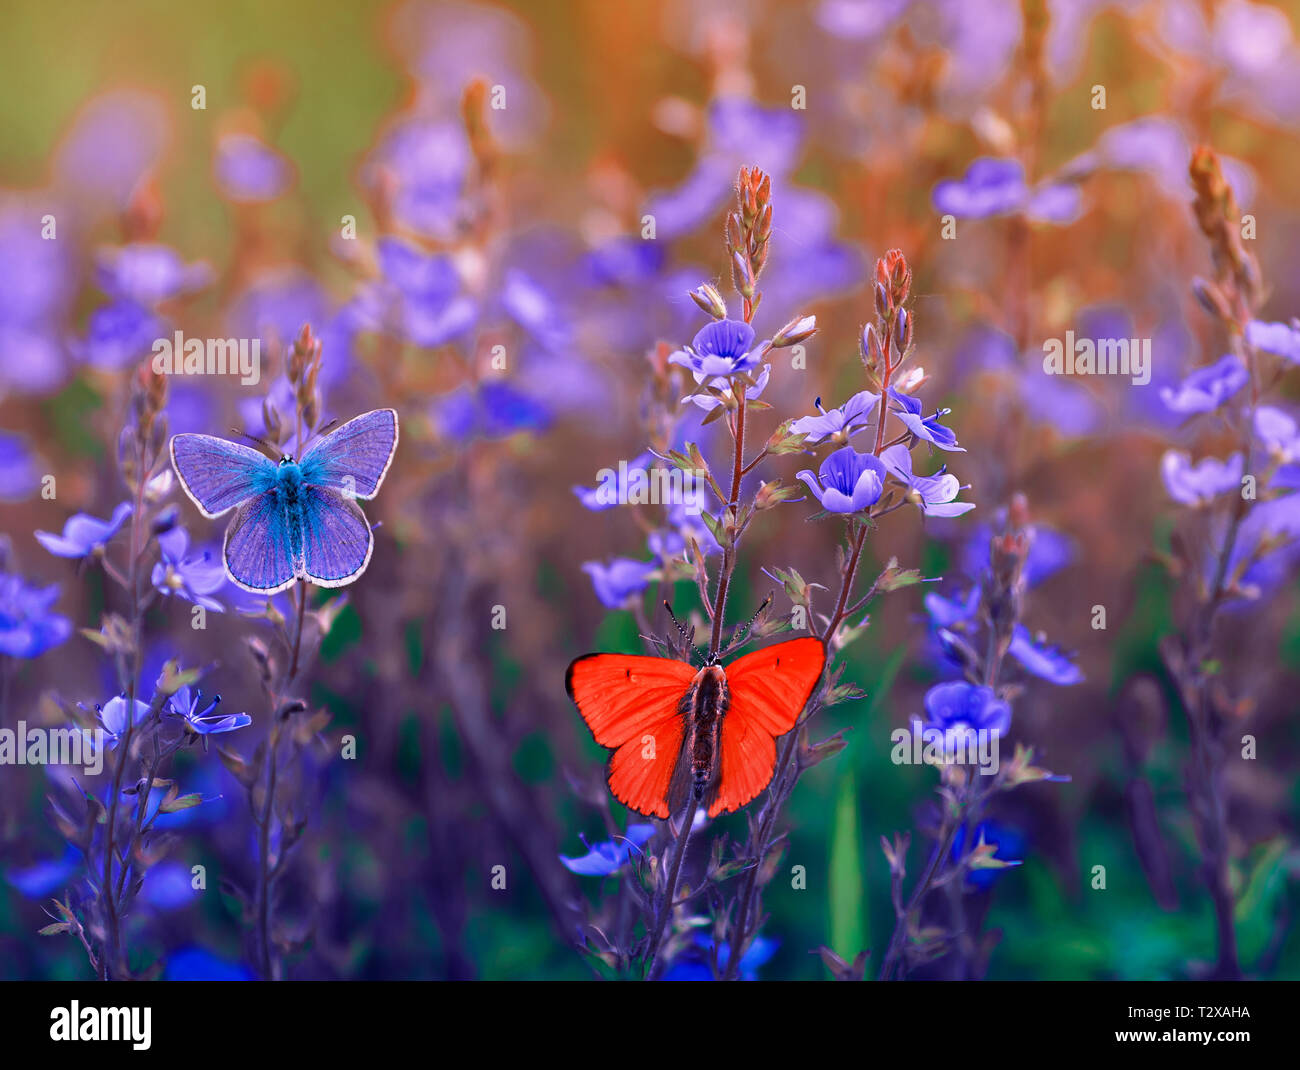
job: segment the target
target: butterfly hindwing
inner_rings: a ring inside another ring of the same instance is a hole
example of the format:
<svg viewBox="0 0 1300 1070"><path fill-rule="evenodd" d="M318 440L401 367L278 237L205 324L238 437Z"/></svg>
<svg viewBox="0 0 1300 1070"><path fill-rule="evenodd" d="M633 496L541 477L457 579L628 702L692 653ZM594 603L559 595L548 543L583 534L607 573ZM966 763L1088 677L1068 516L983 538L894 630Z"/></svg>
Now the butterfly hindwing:
<svg viewBox="0 0 1300 1070"><path fill-rule="evenodd" d="M350 582L367 567L374 545L372 530L361 509L351 498L332 488L320 486L305 486L302 494L301 509L303 574L316 585L327 587L342 586Z"/></svg>
<svg viewBox="0 0 1300 1070"><path fill-rule="evenodd" d="M172 437L171 450L173 466L185 492L205 516L214 518L274 486L276 478L276 464L258 451L237 443L202 434L184 433Z"/></svg>
<svg viewBox="0 0 1300 1070"><path fill-rule="evenodd" d="M769 785L775 769L777 739L792 730L821 677L825 661L825 649L820 639L805 636L751 652L726 667L729 703L721 728L718 776L708 811L710 817L735 810L747 804Z"/></svg>
<svg viewBox="0 0 1300 1070"><path fill-rule="evenodd" d="M227 529L223 549L223 559L228 577L242 589L262 594L276 593L291 585L298 574L301 551L301 531L294 532L294 523L287 514L275 490L263 493L239 506Z"/></svg>
<svg viewBox="0 0 1300 1070"><path fill-rule="evenodd" d="M331 488L353 498L371 499L377 493L395 454L398 438L398 414L392 409L379 409L357 416L318 440L305 451L301 463L304 483Z"/></svg>
<svg viewBox="0 0 1300 1070"><path fill-rule="evenodd" d="M567 690L600 745L614 749L607 769L610 791L630 809L647 816L669 818L669 795L684 736L684 718L680 704L697 672L689 665L675 659L619 654L589 654L572 662L565 677Z"/></svg>

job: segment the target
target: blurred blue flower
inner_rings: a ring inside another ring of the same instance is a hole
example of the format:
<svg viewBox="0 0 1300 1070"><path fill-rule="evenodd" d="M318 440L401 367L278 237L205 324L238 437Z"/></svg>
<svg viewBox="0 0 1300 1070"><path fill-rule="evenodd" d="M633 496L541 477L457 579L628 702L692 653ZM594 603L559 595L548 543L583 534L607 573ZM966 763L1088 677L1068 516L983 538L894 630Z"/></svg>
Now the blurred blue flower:
<svg viewBox="0 0 1300 1070"><path fill-rule="evenodd" d="M712 321L696 333L691 347L674 353L669 357L670 362L688 368L697 378L697 382L718 377L724 377L755 368L761 357L761 352L751 352L755 336L752 326L742 321L726 319Z"/></svg>
<svg viewBox="0 0 1300 1070"><path fill-rule="evenodd" d="M797 478L805 483L826 511L837 513L856 513L868 508L880 499L886 476L886 468L880 459L870 454L859 453L850 445L830 453L823 461L815 478L811 470L803 470L797 473Z"/></svg>
<svg viewBox="0 0 1300 1070"><path fill-rule="evenodd" d="M222 136L218 141L214 162L214 172L218 186L226 199L239 203L258 203L274 200L287 191L293 181L294 171L292 164L279 153L256 137L246 134L233 133Z"/></svg>
<svg viewBox="0 0 1300 1070"><path fill-rule="evenodd" d="M1213 364L1196 370L1189 374L1177 388L1161 388L1160 397L1169 409L1181 413L1199 413L1213 411L1241 389L1249 381L1249 373L1240 360L1233 354L1226 354Z"/></svg>
<svg viewBox="0 0 1300 1070"><path fill-rule="evenodd" d="M210 596L222 588L226 582L224 567L218 555L206 550L191 554L189 550L190 537L185 527L175 527L157 538L162 559L154 565L151 576L151 583L157 591L165 596L175 595L216 612L224 612L223 604Z"/></svg>
<svg viewBox="0 0 1300 1070"><path fill-rule="evenodd" d="M221 695L215 695L206 705L202 690L186 685L177 690L169 700L166 711L179 716L191 731L203 736L226 733L252 724L252 718L245 713L229 714L219 714L215 712L221 701Z"/></svg>
<svg viewBox="0 0 1300 1070"><path fill-rule="evenodd" d="M626 835L594 844L589 843L583 835L578 836L588 849L587 854L575 857L560 855L560 862L574 874L590 876L610 876L629 862L633 850L639 850L654 834L654 825L637 823L628 825Z"/></svg>
<svg viewBox="0 0 1300 1070"><path fill-rule="evenodd" d="M625 465L621 463L618 468L609 470L615 475L613 485L603 482L592 488L573 486L573 491L585 508L594 511L603 511L627 502L630 496L629 489L634 473L641 472L647 476L654 463L654 455L646 450Z"/></svg>
<svg viewBox="0 0 1300 1070"><path fill-rule="evenodd" d="M174 862L163 862L149 870L140 893L141 899L150 906L161 911L171 911L186 906L196 898L198 891L193 887L191 871L184 865Z"/></svg>
<svg viewBox="0 0 1300 1070"><path fill-rule="evenodd" d="M899 407L895 411L899 419L917 438L925 440L946 451L967 452L964 448L959 446L954 432L940 423L940 419L950 413L950 409L939 410L927 418L922 416L923 408L919 399L890 387L889 394Z"/></svg>
<svg viewBox="0 0 1300 1070"><path fill-rule="evenodd" d="M1046 183L1032 190L1026 184L1023 166L1018 160L981 157L972 162L962 179L947 179L936 184L932 193L932 203L938 212L961 218L979 219L1021 212L1035 221L1069 223L1079 216L1082 198L1077 187L1069 183Z"/></svg>
<svg viewBox="0 0 1300 1070"><path fill-rule="evenodd" d="M976 846L981 842L995 846L993 857L1012 866L1022 865L1021 857L1025 848L1025 838L1019 831L992 821L985 821L976 826L973 839ZM1002 867L971 869L966 875L965 883L968 890L984 890L992 886L1005 871ZM957 828L950 854L950 861L955 864L961 859L965 851L966 829L964 824Z"/></svg>
<svg viewBox="0 0 1300 1070"><path fill-rule="evenodd" d="M19 576L12 574L0 574L0 654L18 658L34 658L65 641L71 634L72 627L69 619L50 611L60 592L57 586L38 588L28 586Z"/></svg>
<svg viewBox="0 0 1300 1070"><path fill-rule="evenodd" d="M651 577L658 569L655 561L644 562L625 558L614 558L607 566L595 561L584 563L581 567L591 578L596 595L603 605L610 609L625 609L629 600L647 588Z"/></svg>
<svg viewBox="0 0 1300 1070"><path fill-rule="evenodd" d="M696 952L684 954L677 959L664 974L664 981L710 981L714 979L710 961L714 942L710 934L696 933L694 939ZM779 942L771 938L755 936L740 960L739 979L743 981L757 981L757 970L772 958L779 947ZM719 973L725 973L730 956L730 947L724 943L718 950L717 958Z"/></svg>
<svg viewBox="0 0 1300 1070"><path fill-rule="evenodd" d="M950 598L931 592L924 596L923 605L932 622L936 627L949 628L974 618L979 608L981 594L979 587L971 587L965 595L954 598Z"/></svg>
<svg viewBox="0 0 1300 1070"><path fill-rule="evenodd" d="M1300 363L1300 327L1288 323L1252 321L1247 324L1246 333L1247 340L1252 346L1283 357L1294 363Z"/></svg>
<svg viewBox="0 0 1300 1070"><path fill-rule="evenodd" d="M1084 674L1063 651L1042 641L1036 641L1023 625L1016 625L1008 651L1030 674L1060 686L1070 686L1084 681Z"/></svg>
<svg viewBox="0 0 1300 1070"><path fill-rule="evenodd" d="M1074 539L1046 525L1034 524L1033 537L1021 572L1026 584L1031 590L1071 563L1076 553ZM995 531L1003 531L1006 523L1006 508L996 511L994 524L979 524L971 531L964 544L961 553L962 569L965 574L972 577L979 576L989 563L990 540Z"/></svg>
<svg viewBox="0 0 1300 1070"><path fill-rule="evenodd" d="M1257 437L1273 458L1285 462L1290 462L1300 458L1300 430L1295 419L1285 411L1273 406L1259 406L1256 410L1254 420L1254 430Z"/></svg>
<svg viewBox="0 0 1300 1070"><path fill-rule="evenodd" d="M884 451L880 458L889 472L907 486L909 496L926 516L953 517L961 515L976 507L974 503L963 503L954 501L962 488L956 476L946 472L946 466L932 476L921 476L913 473L911 454L906 445L898 444Z"/></svg>
<svg viewBox="0 0 1300 1070"><path fill-rule="evenodd" d="M1161 473L1167 491L1174 500L1187 506L1198 506L1207 504L1220 494L1240 491L1244 462L1241 453L1233 454L1226 462L1210 456L1193 466L1189 453L1173 449L1165 451L1161 464Z"/></svg>
<svg viewBox="0 0 1300 1070"><path fill-rule="evenodd" d="M799 418L791 422L790 429L792 433L806 435L805 444L814 445L834 436L841 435L846 439L866 427L878 412L880 396L865 390L849 398L841 407L826 410L822 407L821 398L816 399L815 405L820 415Z"/></svg>
<svg viewBox="0 0 1300 1070"><path fill-rule="evenodd" d="M465 221L462 193L471 167L471 150L463 123L449 119L405 116L389 129L363 167L362 182L368 189L386 189L390 206L396 219L424 238L446 241L458 238Z"/></svg>
<svg viewBox="0 0 1300 1070"><path fill-rule="evenodd" d="M438 432L445 437L464 443L474 438L499 439L520 432L539 432L550 426L553 417L547 406L503 380L489 380L476 385L466 384L434 400L430 408L431 421Z"/></svg>
<svg viewBox="0 0 1300 1070"><path fill-rule="evenodd" d="M132 511L131 503L120 503L109 520L103 520L81 513L75 515L66 522L61 535L37 530L34 536L49 552L57 556L69 558L80 558L89 555L110 541L121 528Z"/></svg>
<svg viewBox="0 0 1300 1070"><path fill-rule="evenodd" d="M69 844L61 858L42 860L26 866L10 868L5 871L5 880L27 899L43 899L62 891L81 867L81 854Z"/></svg>
<svg viewBox="0 0 1300 1070"><path fill-rule="evenodd" d="M100 288L115 301L132 303L149 308L180 295L202 288L212 279L212 268L205 262L186 264L174 250L163 244L141 242L129 244L115 249L101 251L96 258L96 281Z"/></svg>
<svg viewBox="0 0 1300 1070"><path fill-rule="evenodd" d="M96 367L119 369L151 351L155 342L168 333L167 323L143 305L128 299L119 299L93 310L88 320L86 338L73 343L74 351L80 359Z"/></svg>
<svg viewBox="0 0 1300 1070"><path fill-rule="evenodd" d="M191 946L177 949L167 957L163 981L251 981L255 976L248 968L237 962L229 962L200 947Z"/></svg>

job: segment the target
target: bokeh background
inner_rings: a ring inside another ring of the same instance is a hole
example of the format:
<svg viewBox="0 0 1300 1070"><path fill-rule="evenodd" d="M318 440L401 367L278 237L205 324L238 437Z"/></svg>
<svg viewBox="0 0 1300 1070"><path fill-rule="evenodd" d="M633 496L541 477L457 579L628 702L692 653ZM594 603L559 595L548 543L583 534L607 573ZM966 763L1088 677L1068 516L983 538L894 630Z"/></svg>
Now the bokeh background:
<svg viewBox="0 0 1300 1070"><path fill-rule="evenodd" d="M173 381L166 409L171 431L257 432L287 344L307 321L323 341L325 412L341 419L384 404L399 409L403 435L392 474L367 515L381 523L374 560L334 620L310 672L311 703L332 715L302 780L309 825L282 885L279 913L301 938L286 956L285 976L308 978L585 978L594 970L571 946L578 919L617 879L575 875L561 863L627 820L602 792L602 756L564 694L564 667L587 649L638 650L636 613L607 605L585 564L648 556L646 513L586 510L573 489L647 448L644 416L656 346L681 347L705 321L687 291L728 277L721 223L738 167L757 164L773 176L775 229L759 336L803 312L819 318L803 371L778 362L766 395L772 425L867 388L857 354L874 258L901 247L912 267L917 358L968 453L948 457L978 509L954 521L899 514L867 543L874 566L896 556L948 592L979 567L1000 508L1021 491L1049 548L1026 600L1026 623L1073 653L1085 680L1066 688L1028 677L1012 731L1069 781L1022 788L991 814L1020 864L979 894L996 978L1173 978L1214 958L1214 926L1182 785L1188 733L1157 648L1173 627L1178 580L1159 564L1174 521L1159 462L1181 431L1158 391L1224 352L1224 338L1189 289L1211 267L1185 176L1192 145L1213 146L1244 212L1252 213L1271 322L1300 313L1300 7L1293 3L1052 0L819 0L812 2L283 3L58 5L9 3L0 78L0 501L8 572L32 588L59 587L48 609L0 606L0 629L54 613L71 623L4 655L4 722L56 723L66 705L105 703L117 685L82 628L97 628L113 596L95 564L51 556L33 537L82 512L104 519L125 496L114 460L134 370L160 334L263 339L262 384ZM870 630L844 656L866 699L831 710L821 729L848 729L849 747L802 778L788 809L788 864L807 866L805 891L778 880L766 897L767 979L827 976L814 948L882 949L894 922L880 837L925 824L934 797L931 771L889 762L889 731L919 710L925 689L945 676L921 605L926 588L908 588L873 610ZM1300 606L1289 574L1221 629L1222 661L1259 759L1228 764L1227 797L1242 965L1252 977L1300 977L1296 847ZM219 880L247 877L254 839L243 792L211 751L181 754L176 778L208 801L175 817L176 846L150 874L129 925L132 966L170 976L252 977L245 927ZM0 766L0 972L7 978L83 978L90 970L75 940L37 935L50 899L84 891L84 869L48 816L56 771ZM146 619L145 677L171 657L205 668L226 709L254 717L231 741L251 749L267 723L245 641L259 629L228 584L200 633L181 598L161 599ZM836 531L796 503L766 514L745 547L732 614L746 617L775 586L761 568L792 565L813 582L833 584ZM1153 339L1152 383L1043 376L1041 341L1065 333ZM942 191L980 157L1019 162L1025 188L961 200L946 238ZM1142 865L1130 799L1149 787L1162 865ZM393 237L449 266L452 281L384 255ZM219 549L221 526L181 504L194 547ZM1031 191L1065 184L1064 206L1034 214ZM767 478L808 466L798 457L771 460ZM188 887L194 864L208 867L208 891ZM338 757L344 734L357 738L357 760ZM679 583L674 602L690 610L694 586ZM640 610L664 631L648 589Z"/></svg>

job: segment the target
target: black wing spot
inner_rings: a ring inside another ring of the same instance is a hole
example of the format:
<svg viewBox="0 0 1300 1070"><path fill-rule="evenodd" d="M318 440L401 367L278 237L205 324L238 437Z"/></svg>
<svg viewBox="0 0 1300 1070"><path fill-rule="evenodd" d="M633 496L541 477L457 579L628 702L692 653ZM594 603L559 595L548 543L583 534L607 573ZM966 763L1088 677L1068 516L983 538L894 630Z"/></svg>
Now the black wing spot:
<svg viewBox="0 0 1300 1070"><path fill-rule="evenodd" d="M631 673L630 668L625 668L625 675L628 680L631 680Z"/></svg>

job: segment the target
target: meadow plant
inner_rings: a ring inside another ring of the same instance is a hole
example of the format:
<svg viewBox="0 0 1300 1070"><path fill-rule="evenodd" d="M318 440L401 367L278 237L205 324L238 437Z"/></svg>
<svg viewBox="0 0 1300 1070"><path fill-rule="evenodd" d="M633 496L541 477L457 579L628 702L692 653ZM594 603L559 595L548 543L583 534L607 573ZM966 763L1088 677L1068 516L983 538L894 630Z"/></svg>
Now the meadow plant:
<svg viewBox="0 0 1300 1070"><path fill-rule="evenodd" d="M755 638L803 629L818 637L830 653L837 654L866 631L867 618L857 618L878 595L920 582L920 575L892 560L864 591L858 577L865 543L881 518L912 504L928 517L957 517L975 506L957 500L962 485L943 465L933 476L914 472L912 450L919 444L960 452L955 435L941 421L947 410L927 415L915 392L924 378L905 369L913 353L914 317L907 305L913 276L902 252L894 250L877 262L873 284L874 316L861 333L866 389L838 408L783 421L753 450L754 418L771 407L762 398L780 350L803 345L818 329L814 316L797 315L769 339L758 343L753 324L762 302L761 277L771 254L774 204L770 178L760 169L741 168L725 230L730 277L741 307L734 319L717 287L703 283L690 296L712 318L689 345L653 363L662 381L678 366L691 375L680 403L704 410L700 431L716 423L724 427L723 460L711 459L696 441L645 456L647 468L658 462L698 475L715 497L717 511L700 514L708 535L677 526L669 554L663 534L651 542L657 558L638 569L623 567L618 591L612 567L592 575L605 604L638 606L650 584L689 578L698 592L709 659ZM672 816L646 844L642 825L596 852L611 859L604 874L628 867L614 934L600 917L585 928L585 949L609 967L645 977L670 976L675 962L703 954L713 977L740 976L759 936L763 887L773 878L786 838L778 829L782 809L803 772L837 753L846 744L840 733L813 742L807 723L823 709L861 696L859 689L840 680L844 666L830 663L794 729L780 741L771 785L747 815L747 836L732 845L725 834L713 838L704 865L683 872L693 831L708 824L694 807ZM788 617L771 614L767 599L750 622L736 621L728 641L728 596L741 560L741 545L752 524L768 511L813 498L822 507L811 516L843 527L835 565L839 585L829 610L813 605L816 587L792 567L769 570L793 603ZM776 458L801 453L822 454L818 471L800 470L795 481L745 479ZM680 625L678 638L642 635L653 651L688 660L693 653L694 629ZM861 431L869 448L861 453L851 440Z"/></svg>

